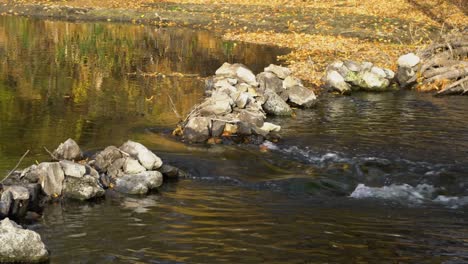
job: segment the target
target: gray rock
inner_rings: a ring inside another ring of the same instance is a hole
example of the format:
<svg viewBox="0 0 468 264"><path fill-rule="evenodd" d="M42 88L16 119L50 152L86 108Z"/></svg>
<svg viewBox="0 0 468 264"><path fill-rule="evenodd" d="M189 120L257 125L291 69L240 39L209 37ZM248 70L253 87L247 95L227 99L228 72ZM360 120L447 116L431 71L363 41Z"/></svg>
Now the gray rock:
<svg viewBox="0 0 468 264"><path fill-rule="evenodd" d="M265 93L266 100L264 104L262 106L266 113L274 115L283 116L290 115L292 114L292 110L288 104L278 95L273 91L268 89Z"/></svg>
<svg viewBox="0 0 468 264"><path fill-rule="evenodd" d="M65 142L61 143L58 147L53 153L54 157L55 157L60 160L77 160L81 159L82 155L80 148L76 142L72 139L67 139Z"/></svg>
<svg viewBox="0 0 468 264"><path fill-rule="evenodd" d="M279 94L280 94L284 91L283 86L283 81L274 74L275 73L269 72L263 72L257 75L257 80L259 84L259 89L258 89L260 93L264 93L265 91L269 89L274 91Z"/></svg>
<svg viewBox="0 0 468 264"><path fill-rule="evenodd" d="M122 169L126 159L124 158L120 158L116 160L108 167L107 168L107 173L110 177L115 178L122 176L123 176L123 171Z"/></svg>
<svg viewBox="0 0 468 264"><path fill-rule="evenodd" d="M315 103L317 99L313 91L302 86L297 85L292 87L288 90L289 101L294 104L303 107L310 107L315 104Z"/></svg>
<svg viewBox="0 0 468 264"><path fill-rule="evenodd" d="M164 164L158 171L162 173L163 177L169 179L177 179L180 177L185 175L185 173L183 171L176 167L170 165Z"/></svg>
<svg viewBox="0 0 468 264"><path fill-rule="evenodd" d="M65 176L80 178L84 176L86 172L86 168L85 166L71 161L65 160L59 162L64 172Z"/></svg>
<svg viewBox="0 0 468 264"><path fill-rule="evenodd" d="M41 185L42 189L46 195L50 196L61 195L62 191L62 186L65 176L60 163L56 162L45 162L38 165L37 168L39 175L39 182Z"/></svg>
<svg viewBox="0 0 468 264"><path fill-rule="evenodd" d="M190 119L187 123L184 128L183 134L185 138L186 139L191 142L203 142L209 139L210 137L210 130L209 128L211 120L209 118L205 117L195 117Z"/></svg>
<svg viewBox="0 0 468 264"><path fill-rule="evenodd" d="M88 200L93 198L102 197L105 193L104 189L100 186L97 179L89 175L86 175L80 178L72 177L67 177L64 182L64 190L63 188L64 197L72 199L81 200L81 201Z"/></svg>
<svg viewBox="0 0 468 264"><path fill-rule="evenodd" d="M5 208L4 210L8 209L8 211L3 211L2 214L12 217L17 218L21 218L25 216L27 212L30 199L30 194L28 189L22 186L6 186L0 200L4 202Z"/></svg>
<svg viewBox="0 0 468 264"><path fill-rule="evenodd" d="M23 170L20 175L20 178L25 180L31 183L37 183L39 180L39 175L37 169L37 165L31 165L31 166Z"/></svg>
<svg viewBox="0 0 468 264"><path fill-rule="evenodd" d="M287 77L291 74L291 70L288 68L279 66L272 64L271 64L263 70L266 72L271 72L273 73L281 79L285 79Z"/></svg>
<svg viewBox="0 0 468 264"><path fill-rule="evenodd" d="M241 82L243 82L253 86L258 86L255 76L248 68L241 64L233 64L225 63L214 73L218 76L222 76L230 78L234 78Z"/></svg>
<svg viewBox="0 0 468 264"><path fill-rule="evenodd" d="M403 89L411 85L415 84L415 82L409 82L416 74L417 68L420 62L421 61L419 57L413 53L409 53L400 57L398 60L398 68L396 76L397 81Z"/></svg>
<svg viewBox="0 0 468 264"><path fill-rule="evenodd" d="M324 82L326 87L331 90L335 90L343 94L351 92L351 87L345 80L337 71L333 70L327 72L325 78Z"/></svg>
<svg viewBox="0 0 468 264"><path fill-rule="evenodd" d="M303 86L303 85L300 79L297 78L292 76L287 76L282 83L283 90L284 89L288 89L295 86Z"/></svg>
<svg viewBox="0 0 468 264"><path fill-rule="evenodd" d="M163 175L158 171L146 171L139 174L131 175L127 174L119 178L117 178L116 183L114 188L116 191L128 194L146 194L149 190L154 189L162 185L163 181Z"/></svg>
<svg viewBox="0 0 468 264"><path fill-rule="evenodd" d="M242 122L242 121L237 123L237 134L240 135L246 136L247 135L251 135L252 133L253 126L252 124L247 122Z"/></svg>
<svg viewBox="0 0 468 264"><path fill-rule="evenodd" d="M245 83L240 83L242 84L238 84L236 87L238 92L248 92L250 87L251 88L252 88L251 86Z"/></svg>
<svg viewBox="0 0 468 264"><path fill-rule="evenodd" d="M23 228L7 218L0 222L0 262L8 262L35 263L47 261L49 257L49 254L39 234L33 231L23 229Z"/></svg>
<svg viewBox="0 0 468 264"><path fill-rule="evenodd" d="M249 123L258 127L262 127L264 122L265 116L262 112L258 111L252 111L245 109L247 110L243 110L239 111L238 116L238 118L240 121Z"/></svg>
<svg viewBox="0 0 468 264"><path fill-rule="evenodd" d="M232 111L231 104L232 100L230 97L226 98L220 97L221 96L218 96L207 99L203 105L204 105L200 110L200 114L204 116L217 116L226 114L231 112Z"/></svg>
<svg viewBox="0 0 468 264"><path fill-rule="evenodd" d="M346 80L350 82L354 85L364 90L371 91L385 91L389 87L390 81L384 77L373 72L369 71L362 71L364 72L360 72L357 74L349 74L346 76Z"/></svg>
<svg viewBox="0 0 468 264"><path fill-rule="evenodd" d="M212 122L211 129L211 136L214 137L220 137L222 134L224 130L225 124L225 122L217 120L213 120Z"/></svg>
<svg viewBox="0 0 468 264"><path fill-rule="evenodd" d="M239 94L235 101L236 104L238 108L245 108L251 98L250 94L246 92L243 92Z"/></svg>
<svg viewBox="0 0 468 264"><path fill-rule="evenodd" d="M281 126L273 124L274 123L265 122L263 126L262 125L261 129L269 133L270 132L279 132L281 130Z"/></svg>
<svg viewBox="0 0 468 264"><path fill-rule="evenodd" d="M143 145L137 142L131 141L129 140L120 147L120 149L139 161L142 166L149 170L154 169L161 167L163 163L161 159Z"/></svg>
<svg viewBox="0 0 468 264"><path fill-rule="evenodd" d="M141 165L138 161L130 157L129 157L127 158L126 158L123 166L123 170L125 174L137 174L147 170L146 169L146 168Z"/></svg>
<svg viewBox="0 0 468 264"><path fill-rule="evenodd" d="M117 147L113 146L109 146L97 154L95 158L95 162L94 166L103 172L106 172L108 167L112 164L117 160L122 158L123 156L121 152Z"/></svg>

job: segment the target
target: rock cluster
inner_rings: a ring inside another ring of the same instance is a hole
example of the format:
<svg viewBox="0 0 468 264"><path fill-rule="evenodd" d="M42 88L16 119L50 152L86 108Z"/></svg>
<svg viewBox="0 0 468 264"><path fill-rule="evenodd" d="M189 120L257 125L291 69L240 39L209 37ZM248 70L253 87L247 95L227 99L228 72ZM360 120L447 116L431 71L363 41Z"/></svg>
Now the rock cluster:
<svg viewBox="0 0 468 264"><path fill-rule="evenodd" d="M163 178L179 178L184 172L172 166L163 163L159 157L140 143L128 141L118 148L110 145L90 159L75 162L75 158L82 158L82 153L77 143L70 138L57 148L53 153L54 158L61 156L61 160L50 162L43 162L37 165L33 165L18 173L14 174L3 182L0 191L0 218L9 217L16 219L24 218L28 211L39 212L40 205L45 201L56 198L66 198L84 201L104 196L106 188L127 194L145 194L163 184Z"/></svg>
<svg viewBox="0 0 468 264"><path fill-rule="evenodd" d="M395 76L394 72L388 69L380 68L375 66L370 62L359 63L352 61L335 61L327 67L325 75L323 79L326 88L332 91L336 91L342 94L347 94L359 90L376 92L387 91L389 88Z"/></svg>
<svg viewBox="0 0 468 264"><path fill-rule="evenodd" d="M188 142L203 142L214 138L214 142L221 141L227 138L241 142L260 143L266 139L277 138L277 133L281 128L273 123L265 122L267 115L290 116L293 112L290 106L301 107L310 107L315 103L316 99L314 92L304 87L301 81L291 75L291 71L287 68L275 65L271 65L265 68L263 72L256 76L248 68L241 64L233 64L225 63L216 71L215 75L206 81L206 90L207 96L202 103L194 107L191 112L180 126L180 133Z"/></svg>
<svg viewBox="0 0 468 264"><path fill-rule="evenodd" d="M421 61L421 60L418 56L413 53L409 53L399 57L398 62L397 60L398 68L396 78L401 88L406 88L416 83L416 78L413 78L416 76L417 68L418 68Z"/></svg>
<svg viewBox="0 0 468 264"><path fill-rule="evenodd" d="M49 254L39 234L33 231L24 229L11 220L7 218L0 222L0 263L40 263L48 260Z"/></svg>

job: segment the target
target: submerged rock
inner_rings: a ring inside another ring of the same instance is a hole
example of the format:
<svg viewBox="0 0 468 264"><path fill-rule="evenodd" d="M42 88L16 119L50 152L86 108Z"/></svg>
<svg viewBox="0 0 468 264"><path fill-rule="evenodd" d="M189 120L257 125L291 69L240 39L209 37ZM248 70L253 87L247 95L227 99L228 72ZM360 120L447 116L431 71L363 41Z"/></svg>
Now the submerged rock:
<svg viewBox="0 0 468 264"><path fill-rule="evenodd" d="M0 262L8 262L35 263L47 261L49 257L49 254L39 234L33 231L24 229L12 221L7 218L0 222Z"/></svg>
<svg viewBox="0 0 468 264"><path fill-rule="evenodd" d="M81 159L82 155L80 148L76 142L72 139L67 139L65 142L61 143L57 149L53 152L54 157L59 160L77 160Z"/></svg>
<svg viewBox="0 0 468 264"><path fill-rule="evenodd" d="M147 171L137 174L127 174L121 177L117 178L114 189L119 192L129 194L146 194L150 190L154 189L162 185L163 181L163 175L158 171Z"/></svg>

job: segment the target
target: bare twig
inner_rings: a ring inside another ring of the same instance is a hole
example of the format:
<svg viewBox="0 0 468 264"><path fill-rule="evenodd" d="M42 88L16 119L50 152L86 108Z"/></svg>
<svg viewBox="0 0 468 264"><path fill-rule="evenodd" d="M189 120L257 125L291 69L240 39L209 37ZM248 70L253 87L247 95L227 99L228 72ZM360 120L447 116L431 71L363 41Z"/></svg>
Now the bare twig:
<svg viewBox="0 0 468 264"><path fill-rule="evenodd" d="M177 117L180 120L178 121L182 120L181 115L177 112L176 107L172 99L172 98L168 93L168 97L170 101L172 109L174 113Z"/></svg>
<svg viewBox="0 0 468 264"><path fill-rule="evenodd" d="M53 160L59 160L57 157L44 146L43 145L44 150L50 155Z"/></svg>
<svg viewBox="0 0 468 264"><path fill-rule="evenodd" d="M0 181L0 183L2 183L10 176L14 173L21 163L22 161L30 151L29 148L23 155L18 162L14 168L6 175L4 179Z"/></svg>

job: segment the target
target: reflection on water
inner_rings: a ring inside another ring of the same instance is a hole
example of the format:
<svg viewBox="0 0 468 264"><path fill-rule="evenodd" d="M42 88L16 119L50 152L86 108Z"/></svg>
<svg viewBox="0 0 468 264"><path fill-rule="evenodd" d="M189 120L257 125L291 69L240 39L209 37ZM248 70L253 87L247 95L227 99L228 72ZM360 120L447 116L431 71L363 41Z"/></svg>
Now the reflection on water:
<svg viewBox="0 0 468 264"><path fill-rule="evenodd" d="M271 48L224 42L206 32L180 29L164 29L116 24L79 24L0 17L0 173L12 168L25 149L33 150L23 164L48 158L41 146L52 148L68 137L74 137L85 150L95 150L110 144L119 144L129 138L142 142L158 153L163 159L189 172L188 178L163 185L162 190L147 197L123 197L109 192L105 200L94 203L67 202L47 205L42 219L28 226L41 234L52 253L52 263L380 263L459 263L468 262L467 198L468 194L468 126L466 97L434 98L428 95L409 92L376 94L356 94L351 97L323 98L314 110L297 110L297 119L279 118L274 120L282 125L284 138L271 152L263 153L255 146L191 146L169 139L161 131L172 128L177 120L170 103L171 96L179 113L184 114L202 97L204 76L210 75L225 61L242 62L258 72L282 52ZM425 186L430 193L417 186Z"/></svg>
<svg viewBox="0 0 468 264"><path fill-rule="evenodd" d="M153 126L171 128L178 120L171 106L170 98L174 101L177 111L183 116L202 96L204 82L202 78L212 74L225 61L244 63L254 70L259 71L268 64L276 62L276 56L282 52L273 48L224 42L205 31L192 31L184 29L165 29L117 24L78 24L11 17L0 17L0 169L1 173L14 165L16 161L27 148L31 149L32 153L25 162L46 158L41 146L52 148L68 137L73 137L81 146L98 148L111 144L118 144L130 137L134 128ZM155 76L143 77L146 72Z"/></svg>

